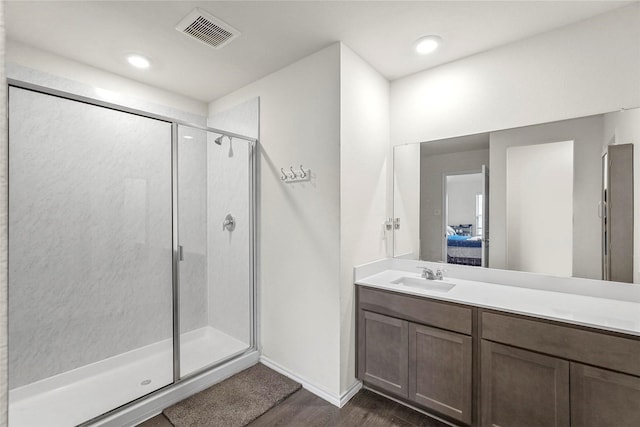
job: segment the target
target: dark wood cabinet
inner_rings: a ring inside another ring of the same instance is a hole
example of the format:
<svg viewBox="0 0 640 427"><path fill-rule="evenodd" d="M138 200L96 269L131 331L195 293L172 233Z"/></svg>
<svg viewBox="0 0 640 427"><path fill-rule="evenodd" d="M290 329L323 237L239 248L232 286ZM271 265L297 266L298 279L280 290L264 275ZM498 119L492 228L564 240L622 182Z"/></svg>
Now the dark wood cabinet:
<svg viewBox="0 0 640 427"><path fill-rule="evenodd" d="M472 315L471 308L456 304L452 304L376 290L358 288L358 326L357 369L358 377L369 386L391 395L401 397L406 401L467 425L472 423L472 337L461 332L471 333Z"/></svg>
<svg viewBox="0 0 640 427"><path fill-rule="evenodd" d="M604 426L627 427L635 427L640 426L640 378L633 376L593 367L577 363L571 363L571 418L573 427L600 427Z"/></svg>
<svg viewBox="0 0 640 427"><path fill-rule="evenodd" d="M485 309L366 287L358 286L356 295L357 313L357 375L367 386L448 420L454 424L488 427L640 427L640 337L588 328L555 321Z"/></svg>
<svg viewBox="0 0 640 427"><path fill-rule="evenodd" d="M630 374L636 376L640 376L640 337L626 336L619 334L613 334L546 321L512 315L484 311L481 313L482 335L483 339L558 357L559 358Z"/></svg>
<svg viewBox="0 0 640 427"><path fill-rule="evenodd" d="M362 380L385 391L397 396L408 397L408 338L409 334L407 321L367 311L361 310L359 314L359 328L358 377Z"/></svg>
<svg viewBox="0 0 640 427"><path fill-rule="evenodd" d="M467 424L471 424L472 398L472 337L422 325L409 323L409 398L427 408L431 409Z"/></svg>
<svg viewBox="0 0 640 427"><path fill-rule="evenodd" d="M599 426L626 427L640 425L640 338L620 334L609 333L520 316L486 311L481 312L481 414L482 426Z"/></svg>
<svg viewBox="0 0 640 427"><path fill-rule="evenodd" d="M570 423L569 372L569 362L560 359L483 340L481 360L481 407L483 427L531 427L568 427Z"/></svg>

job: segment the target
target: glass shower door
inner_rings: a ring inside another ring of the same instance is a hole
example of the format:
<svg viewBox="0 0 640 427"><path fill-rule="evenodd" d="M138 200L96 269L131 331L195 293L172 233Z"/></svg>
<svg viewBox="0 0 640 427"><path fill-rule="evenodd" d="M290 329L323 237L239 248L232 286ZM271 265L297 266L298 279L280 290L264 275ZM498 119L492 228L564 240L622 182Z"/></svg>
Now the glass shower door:
<svg viewBox="0 0 640 427"><path fill-rule="evenodd" d="M171 125L165 122L85 103L11 86L9 108L9 416L11 426L67 426L81 423L172 383L172 272Z"/></svg>
<svg viewBox="0 0 640 427"><path fill-rule="evenodd" d="M178 263L179 278L180 376L183 377L228 359L245 351L251 346L253 289L251 196L251 167L252 145L246 141L178 124L177 140L178 220L178 236L180 259Z"/></svg>

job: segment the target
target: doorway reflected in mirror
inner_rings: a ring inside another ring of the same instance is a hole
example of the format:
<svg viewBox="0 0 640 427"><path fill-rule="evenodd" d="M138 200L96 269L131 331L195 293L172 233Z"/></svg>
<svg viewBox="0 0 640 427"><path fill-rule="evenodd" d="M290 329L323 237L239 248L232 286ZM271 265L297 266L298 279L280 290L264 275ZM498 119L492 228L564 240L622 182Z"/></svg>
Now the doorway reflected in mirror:
<svg viewBox="0 0 640 427"><path fill-rule="evenodd" d="M631 147L640 142L640 108L504 130L404 145L394 146L394 214L403 224L402 230L394 230L394 257L484 266L492 268L542 273L555 276L640 282L640 270L633 262L634 254L640 253L640 227L635 227L640 210L636 205L640 200L636 194L640 189L640 174L633 172L640 153L637 149L626 153L627 166L615 166L615 172L608 171L602 155L627 144ZM481 170L483 165L492 172L482 197L484 212L478 212L476 184L467 183L469 213L460 219L457 215L458 196L453 196L448 190L458 178ZM605 200L604 185L610 182L610 173L625 182L623 196L617 195L617 201ZM479 236L481 255L471 249L462 256L448 240L472 241ZM571 144L572 149L564 157L548 152L539 156L532 155L561 143ZM614 262L626 272L613 277L607 270ZM509 165L509 159L518 153L522 154L517 165ZM620 216L614 237L611 225L616 214ZM562 195L550 193L562 187ZM482 227L477 226L482 217Z"/></svg>

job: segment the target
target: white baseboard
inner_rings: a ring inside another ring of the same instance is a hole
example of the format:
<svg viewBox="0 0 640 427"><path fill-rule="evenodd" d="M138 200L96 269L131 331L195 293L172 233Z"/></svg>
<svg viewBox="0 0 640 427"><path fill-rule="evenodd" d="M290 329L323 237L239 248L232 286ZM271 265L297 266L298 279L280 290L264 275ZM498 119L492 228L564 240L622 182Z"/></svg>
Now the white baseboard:
<svg viewBox="0 0 640 427"><path fill-rule="evenodd" d="M351 385L348 390L344 393L342 395L340 399L340 403L339 407L343 407L351 398L355 396L355 394L363 388L363 386L362 382L358 381Z"/></svg>
<svg viewBox="0 0 640 427"><path fill-rule="evenodd" d="M310 382L306 379L293 372L262 355L260 358L260 362L266 366L299 383L307 390L326 401L340 408L344 406L362 387L362 382L357 381L344 393L341 396L330 392L325 389Z"/></svg>

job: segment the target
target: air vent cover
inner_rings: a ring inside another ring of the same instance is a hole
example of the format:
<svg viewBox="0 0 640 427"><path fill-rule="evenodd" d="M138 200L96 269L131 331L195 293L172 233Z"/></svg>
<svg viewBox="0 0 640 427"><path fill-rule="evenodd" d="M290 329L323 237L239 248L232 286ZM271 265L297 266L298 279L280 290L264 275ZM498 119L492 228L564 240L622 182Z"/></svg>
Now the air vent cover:
<svg viewBox="0 0 640 427"><path fill-rule="evenodd" d="M196 8L179 23L176 27L177 30L206 44L214 48L218 49L226 45L232 40L240 35L239 31L219 19L200 9Z"/></svg>

